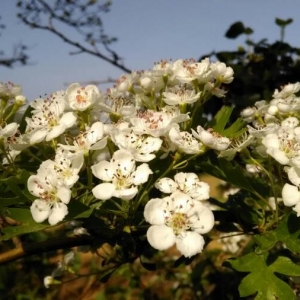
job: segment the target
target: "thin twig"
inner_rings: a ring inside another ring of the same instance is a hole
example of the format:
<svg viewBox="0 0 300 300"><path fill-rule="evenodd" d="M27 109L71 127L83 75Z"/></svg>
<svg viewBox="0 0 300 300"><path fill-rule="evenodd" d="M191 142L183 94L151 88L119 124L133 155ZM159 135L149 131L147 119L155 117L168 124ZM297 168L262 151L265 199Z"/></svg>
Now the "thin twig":
<svg viewBox="0 0 300 300"><path fill-rule="evenodd" d="M22 258L33 255L39 255L44 252L55 251L55 250L64 249L80 246L91 245L93 240L91 236L87 235L77 235L79 236L74 236L56 239L46 240L48 241L39 242L31 244L24 244L11 250L5 252L0 254L0 265L2 265L16 260Z"/></svg>

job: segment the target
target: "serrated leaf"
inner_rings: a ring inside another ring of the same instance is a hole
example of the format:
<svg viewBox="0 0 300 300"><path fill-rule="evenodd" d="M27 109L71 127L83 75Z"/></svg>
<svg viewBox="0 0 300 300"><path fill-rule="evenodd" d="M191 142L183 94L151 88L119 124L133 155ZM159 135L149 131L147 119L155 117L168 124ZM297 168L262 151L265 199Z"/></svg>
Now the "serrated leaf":
<svg viewBox="0 0 300 300"><path fill-rule="evenodd" d="M295 253L300 253L300 238L299 240L300 232L300 218L297 217L295 213L290 213L290 214L286 216L283 218L278 226L275 231L276 236L278 240L284 243L287 248L291 251Z"/></svg>
<svg viewBox="0 0 300 300"><path fill-rule="evenodd" d="M255 243L258 245L258 249L256 251L257 254L267 251L273 247L278 241L278 239L275 233L276 232L271 231L270 232L266 232L262 234L258 235L255 235L254 238Z"/></svg>
<svg viewBox="0 0 300 300"><path fill-rule="evenodd" d="M243 278L239 287L239 292L241 297L244 297L256 294L255 300L272 299L291 300L296 298L292 288L286 283L277 277L274 273L283 274L289 276L300 276L300 266L294 264L289 258L280 256L274 258L270 261L267 253L259 254L251 253L236 260L232 260L228 261L231 267L241 272L251 272L247 276Z"/></svg>
<svg viewBox="0 0 300 300"><path fill-rule="evenodd" d="M209 161L202 161L196 162L196 165L200 167L202 171L206 172L206 173L230 183L235 186L250 192L252 193L255 192L259 193L262 195L268 195L268 188L265 184L258 181L257 179L243 176L244 170L238 164L233 161L229 161L223 158L214 157L214 154L210 154Z"/></svg>
<svg viewBox="0 0 300 300"><path fill-rule="evenodd" d="M33 219L29 209L27 208L8 208L7 211L7 216L21 223L17 226L12 226L3 228L2 231L4 234L2 237L3 240L8 240L16 236L41 230L51 226L51 225L44 223L36 223Z"/></svg>

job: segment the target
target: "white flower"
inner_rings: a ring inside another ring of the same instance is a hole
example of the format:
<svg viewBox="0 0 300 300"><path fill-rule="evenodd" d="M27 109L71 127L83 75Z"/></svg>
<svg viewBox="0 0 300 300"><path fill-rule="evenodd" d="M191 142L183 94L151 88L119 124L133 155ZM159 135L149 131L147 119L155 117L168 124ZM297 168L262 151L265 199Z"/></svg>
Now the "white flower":
<svg viewBox="0 0 300 300"><path fill-rule="evenodd" d="M100 101L102 95L98 88L94 85L89 85L85 87L82 86L78 83L72 83L67 89L65 94L66 100L66 102L68 102L71 109L79 111L84 111L92 106L98 101Z"/></svg>
<svg viewBox="0 0 300 300"><path fill-rule="evenodd" d="M17 123L13 122L14 123L7 124L6 126L2 127L0 125L0 139L7 138L12 136L15 135L18 129L19 125Z"/></svg>
<svg viewBox="0 0 300 300"><path fill-rule="evenodd" d="M71 191L68 187L59 184L59 181L56 174L52 168L53 163L51 160L43 162L38 171L37 175L33 175L29 177L27 185L30 193L38 198L32 204L30 209L34 220L39 223L45 221L47 218L51 225L55 225L59 222L67 215L68 211L66 204L68 204L71 198Z"/></svg>
<svg viewBox="0 0 300 300"><path fill-rule="evenodd" d="M27 125L26 132L31 135L30 139L30 143L33 144L38 143L44 140L49 141L57 137L63 133L66 129L71 127L75 124L77 117L73 112L68 112L64 113L65 103L63 99L61 94L53 94L50 98L44 99L38 99L34 101L31 105L34 109L32 112L33 114L31 118L26 118Z"/></svg>
<svg viewBox="0 0 300 300"><path fill-rule="evenodd" d="M158 198L152 199L146 204L144 212L145 220L152 225L147 232L147 237L148 241L153 248L160 250L164 250L176 244L177 249L186 257L190 257L199 253L202 251L204 244L204 238L200 235L210 231L214 224L214 216L210 209L202 204L198 201L193 200L187 195L180 192L175 192L169 197L161 199Z"/></svg>
<svg viewBox="0 0 300 300"><path fill-rule="evenodd" d="M195 173L187 173L179 172L174 177L174 181L171 179L166 177L159 180L155 183L155 187L164 193L173 193L177 190L182 192L190 196L194 200L207 200L209 197L210 186L206 183L200 181L198 177Z"/></svg>
<svg viewBox="0 0 300 300"><path fill-rule="evenodd" d="M115 145L117 145L120 150L126 150L132 153L135 160L141 162L148 162L152 160L156 157L153 153L159 150L162 144L161 138L144 135L135 134L131 128L126 128L122 130L116 130L111 132L111 138Z"/></svg>
<svg viewBox="0 0 300 300"><path fill-rule="evenodd" d="M300 82L298 82L294 84L288 84L284 86L280 92L278 91L280 90L276 89L273 95L273 99L274 98L278 99L287 98L296 93L300 90Z"/></svg>
<svg viewBox="0 0 300 300"><path fill-rule="evenodd" d="M169 106L163 107L163 111L159 112L148 110L144 112L139 113L137 117L129 119L132 125L133 125L132 130L138 134L148 134L155 137L159 137L167 134L169 130L173 127L173 124L181 123L189 119L189 116L186 114L180 114L178 107Z"/></svg>
<svg viewBox="0 0 300 300"><path fill-rule="evenodd" d="M227 149L231 143L229 138L221 136L220 134L216 132L211 129L206 130L200 126L197 127L197 133L196 131L192 129L192 131L193 135L197 138L205 145L210 148L221 151Z"/></svg>
<svg viewBox="0 0 300 300"><path fill-rule="evenodd" d="M163 99L166 104L171 105L175 105L190 104L196 102L199 98L201 94L200 92L196 93L195 90L179 87L173 87L175 88L171 88L165 92L163 92Z"/></svg>
<svg viewBox="0 0 300 300"><path fill-rule="evenodd" d="M297 187L286 183L283 188L282 193L282 198L285 206L293 206L299 203L300 201L300 193Z"/></svg>
<svg viewBox="0 0 300 300"><path fill-rule="evenodd" d="M170 129L169 133L169 137L173 144L182 152L188 154L195 154L201 152L201 148L203 144L193 137L193 135L188 132L184 131L180 131L179 128L174 126Z"/></svg>
<svg viewBox="0 0 300 300"><path fill-rule="evenodd" d="M58 179L60 182L60 184L64 185L70 188L78 181L79 177L78 173L83 165L84 160L82 155L76 155L71 157L67 157L64 152L61 148L58 148L55 158L53 168L57 175Z"/></svg>
<svg viewBox="0 0 300 300"><path fill-rule="evenodd" d="M185 60L180 63L182 64L176 64L175 68L174 69L174 73L176 77L180 82L185 83L189 83L193 81L197 81L199 83L205 83L211 80L212 76L210 68L210 63L209 58L205 58L200 62L196 62L192 60Z"/></svg>
<svg viewBox="0 0 300 300"><path fill-rule="evenodd" d="M130 152L123 150L117 150L110 161L101 161L97 164L92 166L92 171L94 176L105 182L98 185L92 190L93 194L97 199L106 200L115 197L126 200L130 200L137 194L138 190L137 186L147 182L149 176L152 172L147 164L145 163L136 168L134 157Z"/></svg>
<svg viewBox="0 0 300 300"><path fill-rule="evenodd" d="M289 163L291 159L300 155L300 127L280 127L277 133L269 134L262 139L262 144L268 149L265 151L281 164L285 165Z"/></svg>
<svg viewBox="0 0 300 300"><path fill-rule="evenodd" d="M80 133L78 136L74 138L73 145L67 144L69 145L59 144L59 147L70 153L65 155L70 157L73 156L81 155L85 156L88 155L89 151L92 150L98 150L102 149L106 146L107 142L107 138L103 137L104 133L104 128L103 123L99 122L95 122L89 129L84 132Z"/></svg>
<svg viewBox="0 0 300 300"><path fill-rule="evenodd" d="M228 84L232 82L233 80L233 76L234 72L232 68L225 65L226 64L221 62L211 63L211 72L215 79L220 82L223 83Z"/></svg>

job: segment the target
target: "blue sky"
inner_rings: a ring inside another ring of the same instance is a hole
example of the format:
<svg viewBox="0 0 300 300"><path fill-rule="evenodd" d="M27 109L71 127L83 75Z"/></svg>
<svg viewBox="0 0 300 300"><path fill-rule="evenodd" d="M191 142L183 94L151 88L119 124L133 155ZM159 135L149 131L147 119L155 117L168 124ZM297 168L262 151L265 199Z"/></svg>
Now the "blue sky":
<svg viewBox="0 0 300 300"><path fill-rule="evenodd" d="M294 22L286 29L286 41L295 47L300 47L300 16L300 0L294 0L196 0L115 0L109 13L104 15L103 20L106 31L109 35L118 37L118 42L114 44L113 49L123 58L127 67L135 70L152 68L153 63L162 59L197 58L214 50L234 50L245 41L244 36L234 40L229 40L224 37L224 33L233 22L240 21L254 30L253 40L265 38L272 42L279 39L279 29L274 22L276 16L282 19L293 18ZM0 50L5 50L8 55L14 44L21 42L29 46L30 65L8 69L0 66L0 81L4 82L11 81L22 85L24 94L31 100L47 93L66 88L66 83L77 82L86 82L92 80L104 80L109 77L118 78L123 72L97 58L84 54L70 56L69 52L75 49L49 33L31 29L22 24L16 17L15 0L1 0L1 7L0 14L7 27L0 38Z"/></svg>

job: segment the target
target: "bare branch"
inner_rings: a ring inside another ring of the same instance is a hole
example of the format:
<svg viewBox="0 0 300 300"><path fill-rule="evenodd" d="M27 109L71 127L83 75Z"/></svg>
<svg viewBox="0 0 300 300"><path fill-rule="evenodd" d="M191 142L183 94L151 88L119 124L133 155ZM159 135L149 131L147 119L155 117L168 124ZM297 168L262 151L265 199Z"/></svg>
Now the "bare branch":
<svg viewBox="0 0 300 300"><path fill-rule="evenodd" d="M74 236L57 239L53 239L41 242L30 244L25 244L16 248L0 254L0 265L2 265L16 260L22 258L33 255L41 254L43 252L55 251L55 250L72 248L72 247L88 245L92 245L93 239L90 235L79 235L78 236Z"/></svg>
<svg viewBox="0 0 300 300"><path fill-rule="evenodd" d="M25 65L27 64L29 58L26 52L27 47L22 44L19 44L14 47L11 57L4 57L4 53L2 52L0 52L0 65L4 66L5 67L11 68L18 64Z"/></svg>
<svg viewBox="0 0 300 300"><path fill-rule="evenodd" d="M125 66L121 57L114 51L109 46L118 39L110 37L104 33L102 21L98 14L109 11L110 2L95 7L96 1L90 1L84 0L80 1L64 0L56 0L54 4L43 0L20 0L17 5L22 11L17 15L24 23L32 28L44 30L50 32L58 37L65 42L78 49L70 54L87 53L103 60L127 73L132 71ZM67 26L73 29L84 37L84 42L79 42L70 37L70 34L66 34L63 30ZM102 45L107 54L104 53L98 49L97 45ZM44 20L47 19L47 24Z"/></svg>

